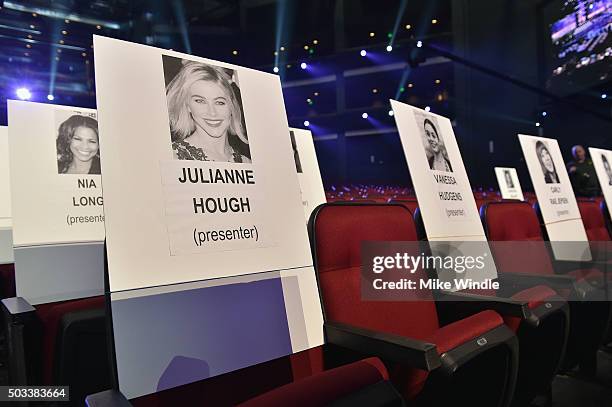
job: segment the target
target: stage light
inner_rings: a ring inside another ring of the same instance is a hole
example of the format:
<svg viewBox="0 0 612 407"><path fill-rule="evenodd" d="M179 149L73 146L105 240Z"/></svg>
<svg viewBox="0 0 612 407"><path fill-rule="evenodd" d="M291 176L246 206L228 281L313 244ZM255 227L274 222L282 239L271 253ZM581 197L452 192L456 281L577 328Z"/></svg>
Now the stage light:
<svg viewBox="0 0 612 407"><path fill-rule="evenodd" d="M26 48L31 48L31 44L26 44Z"/></svg>
<svg viewBox="0 0 612 407"><path fill-rule="evenodd" d="M425 111L430 112L431 109L430 106L426 106L424 109Z"/></svg>
<svg viewBox="0 0 612 407"><path fill-rule="evenodd" d="M389 116L394 116L394 114L393 110L389 110L388 113Z"/></svg>
<svg viewBox="0 0 612 407"><path fill-rule="evenodd" d="M274 66L273 71L274 73L278 73L279 71L279 70L278 66Z"/></svg>
<svg viewBox="0 0 612 407"><path fill-rule="evenodd" d="M274 55L277 56L278 55L278 51L274 51Z"/></svg>
<svg viewBox="0 0 612 407"><path fill-rule="evenodd" d="M49 95L48 93L47 98L49 101L53 101L54 99L54 95L50 94Z"/></svg>
<svg viewBox="0 0 612 407"><path fill-rule="evenodd" d="M285 51L285 47L283 46L281 46L280 49L280 51Z"/></svg>
<svg viewBox="0 0 612 407"><path fill-rule="evenodd" d="M405 27L407 30L411 29L411 25L409 24L408 23Z"/></svg>
<svg viewBox="0 0 612 407"><path fill-rule="evenodd" d="M300 65L300 67L303 71L304 70L306 69L308 65L304 62L303 61Z"/></svg>
<svg viewBox="0 0 612 407"><path fill-rule="evenodd" d="M365 112L360 116L364 119L367 119L369 117L368 113L366 113Z"/></svg>
<svg viewBox="0 0 612 407"><path fill-rule="evenodd" d="M99 31L102 27L100 25L97 25L96 27Z"/></svg>
<svg viewBox="0 0 612 407"><path fill-rule="evenodd" d="M310 122L307 120L306 119L303 123L303 124L305 127L309 127L310 126Z"/></svg>
<svg viewBox="0 0 612 407"><path fill-rule="evenodd" d="M432 21L432 24L437 24L438 20L436 19L432 19L431 23Z"/></svg>
<svg viewBox="0 0 612 407"><path fill-rule="evenodd" d="M319 92L314 92L314 96L319 96Z"/></svg>
<svg viewBox="0 0 612 407"><path fill-rule="evenodd" d="M423 45L422 41L418 40L420 41L417 41L416 46L419 48L421 48Z"/></svg>
<svg viewBox="0 0 612 407"><path fill-rule="evenodd" d="M370 37L374 37L375 35L375 33L374 32L370 32L369 35Z"/></svg>
<svg viewBox="0 0 612 407"><path fill-rule="evenodd" d="M64 35L67 35L69 33L65 30L63 30L60 32Z"/></svg>
<svg viewBox="0 0 612 407"><path fill-rule="evenodd" d="M436 84L440 84L441 81L438 79L436 79L435 82Z"/></svg>
<svg viewBox="0 0 612 407"><path fill-rule="evenodd" d="M361 56L364 57L367 55L367 51L365 50L361 50L360 53Z"/></svg>
<svg viewBox="0 0 612 407"><path fill-rule="evenodd" d="M309 48L308 44L307 46L306 44L303 48L305 49L303 50L308 50Z"/></svg>
<svg viewBox="0 0 612 407"><path fill-rule="evenodd" d="M603 93L605 94L601 94L601 98L604 99L608 98L607 97L607 94Z"/></svg>
<svg viewBox="0 0 612 407"><path fill-rule="evenodd" d="M314 39L313 42L314 45L317 45L318 44L318 40L316 39Z"/></svg>
<svg viewBox="0 0 612 407"><path fill-rule="evenodd" d="M393 49L394 48L390 45L389 44L386 48L387 53L388 52L391 52Z"/></svg>
<svg viewBox="0 0 612 407"><path fill-rule="evenodd" d="M238 50L233 50L232 53L234 56L238 55Z"/></svg>
<svg viewBox="0 0 612 407"><path fill-rule="evenodd" d="M545 111L544 111L540 114L544 117L548 116L547 115L547 112Z"/></svg>
<svg viewBox="0 0 612 407"><path fill-rule="evenodd" d="M378 94L378 89L377 88L373 88L372 91L372 93L376 94L377 92Z"/></svg>
<svg viewBox="0 0 612 407"><path fill-rule="evenodd" d="M535 125L536 127L540 127L540 122L536 122Z"/></svg>
<svg viewBox="0 0 612 407"><path fill-rule="evenodd" d="M19 99L24 100L29 100L31 97L32 96L30 90L24 87L23 87L16 89L16 94Z"/></svg>
<svg viewBox="0 0 612 407"><path fill-rule="evenodd" d="M414 86L413 83L409 83L408 86L408 88L412 88Z"/></svg>

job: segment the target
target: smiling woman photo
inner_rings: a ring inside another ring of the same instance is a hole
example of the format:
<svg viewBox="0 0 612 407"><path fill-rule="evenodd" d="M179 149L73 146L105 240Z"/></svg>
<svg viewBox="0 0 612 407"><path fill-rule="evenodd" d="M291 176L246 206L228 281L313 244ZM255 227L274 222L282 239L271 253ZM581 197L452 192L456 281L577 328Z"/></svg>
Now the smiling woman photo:
<svg viewBox="0 0 612 407"><path fill-rule="evenodd" d="M100 164L98 130L97 121L91 117L75 114L73 114L59 126L58 136L56 142L57 152L58 172L61 174L100 174Z"/></svg>
<svg viewBox="0 0 612 407"><path fill-rule="evenodd" d="M556 183L560 183L558 176L552 157L546 145L542 141L538 140L535 145L536 149L536 153L544 175L544 179L547 184Z"/></svg>
<svg viewBox="0 0 612 407"><path fill-rule="evenodd" d="M433 121L425 117L423 124L423 135L430 154L428 159L429 165L431 170L443 171L448 172L453 172L451 164L446 152L444 144Z"/></svg>
<svg viewBox="0 0 612 407"><path fill-rule="evenodd" d="M183 60L182 68L167 85L166 90L172 140L172 148L175 159L243 163L250 163L248 140L242 119L242 108L239 98L239 89L228 72L221 68L198 62Z"/></svg>

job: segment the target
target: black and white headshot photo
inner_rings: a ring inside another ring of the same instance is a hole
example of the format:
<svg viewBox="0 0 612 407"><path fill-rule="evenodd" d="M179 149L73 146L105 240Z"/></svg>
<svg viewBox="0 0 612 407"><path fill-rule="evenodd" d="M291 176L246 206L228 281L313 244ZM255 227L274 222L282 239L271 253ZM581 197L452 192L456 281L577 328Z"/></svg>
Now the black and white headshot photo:
<svg viewBox="0 0 612 407"><path fill-rule="evenodd" d="M299 173L303 173L303 172L299 155L296 142L295 135L293 131L290 131L290 137L293 151L294 159L296 167L296 171Z"/></svg>
<svg viewBox="0 0 612 407"><path fill-rule="evenodd" d="M448 156L442 135L439 130L436 118L429 115L425 115L417 111L415 114L418 126L421 132L423 142L427 156L430 169L432 170L448 172L453 172L452 166Z"/></svg>
<svg viewBox="0 0 612 407"><path fill-rule="evenodd" d="M192 160L243 163L251 163L251 159L239 85L236 71L204 63L162 55L172 147L174 158L180 160Z"/></svg>
<svg viewBox="0 0 612 407"><path fill-rule="evenodd" d="M602 163L605 171L608 178L608 185L612 185L612 169L609 162L607 158L604 154L601 154Z"/></svg>
<svg viewBox="0 0 612 407"><path fill-rule="evenodd" d="M56 141L58 172L60 174L100 174L100 157L98 128L98 124L94 114L85 114L78 112L62 110L56 110L56 122L58 126Z"/></svg>
<svg viewBox="0 0 612 407"><path fill-rule="evenodd" d="M504 170L504 176L506 184L509 189L513 189L515 188L510 171L508 170Z"/></svg>
<svg viewBox="0 0 612 407"><path fill-rule="evenodd" d="M535 144L536 154L543 172L545 182L548 184L560 183L554 162L547 145L543 141L539 140Z"/></svg>

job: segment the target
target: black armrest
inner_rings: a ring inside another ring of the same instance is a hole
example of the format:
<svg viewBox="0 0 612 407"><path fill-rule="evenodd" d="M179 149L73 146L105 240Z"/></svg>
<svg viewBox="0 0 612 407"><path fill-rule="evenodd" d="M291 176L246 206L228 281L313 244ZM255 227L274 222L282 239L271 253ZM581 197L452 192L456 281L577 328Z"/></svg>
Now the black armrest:
<svg viewBox="0 0 612 407"><path fill-rule="evenodd" d="M342 323L326 322L324 328L327 343L343 347L364 354L374 355L384 359L400 363L404 363L413 367L430 371L441 365L440 357L434 344L406 337L364 329Z"/></svg>
<svg viewBox="0 0 612 407"><path fill-rule="evenodd" d="M3 307L3 311L6 318L9 323L17 323L26 318L31 318L34 314L35 308L31 305L22 297L14 297L10 298L6 298L1 300Z"/></svg>
<svg viewBox="0 0 612 407"><path fill-rule="evenodd" d="M132 407L132 405L126 397L122 393L117 390L112 389L90 395L86 397L85 401L87 407Z"/></svg>
<svg viewBox="0 0 612 407"><path fill-rule="evenodd" d="M8 367L8 380L10 385L28 385L40 382L40 378L39 370L38 368L41 356L39 348L40 337L39 324L36 315L35 308L31 305L22 297L13 297L11 298L2 299L2 307L4 316L6 337L6 356Z"/></svg>
<svg viewBox="0 0 612 407"><path fill-rule="evenodd" d="M436 302L438 306L444 306L444 303L448 302L452 303L453 310L463 318L465 315L486 310L493 310L505 316L514 316L523 318L527 317L529 310L527 301L498 297L459 292L448 292L439 292L436 297Z"/></svg>

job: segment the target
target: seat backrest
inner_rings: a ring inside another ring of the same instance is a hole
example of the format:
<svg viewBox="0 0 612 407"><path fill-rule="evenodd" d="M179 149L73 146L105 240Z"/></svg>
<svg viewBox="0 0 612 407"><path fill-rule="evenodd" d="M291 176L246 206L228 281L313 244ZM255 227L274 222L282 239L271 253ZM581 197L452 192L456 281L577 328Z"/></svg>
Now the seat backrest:
<svg viewBox="0 0 612 407"><path fill-rule="evenodd" d="M322 303L326 320L334 322L340 322L372 330L423 339L439 327L437 313L430 292L412 292L420 301L361 301L361 241L417 241L417 236L413 219L409 210L398 204L326 204L317 208L309 226ZM414 275L418 278L426 278L423 273Z"/></svg>
<svg viewBox="0 0 612 407"><path fill-rule="evenodd" d="M372 397L373 393L367 394L364 390L381 384L388 379L388 372L379 358L368 358L319 373L304 379L282 386L239 405L243 407L284 406L321 406L339 403L343 405L364 405L377 406L402 405L399 395L391 386L386 387L391 393L383 394L384 402L377 392L377 397Z"/></svg>
<svg viewBox="0 0 612 407"><path fill-rule="evenodd" d="M491 249L494 255L498 271L502 272L548 274L554 274L550 256L544 242L539 221L534 209L527 202L511 201L502 201L498 202L489 202L481 207L480 214L487 237L490 242ZM510 242L508 243L494 243L496 242Z"/></svg>
<svg viewBox="0 0 612 407"><path fill-rule="evenodd" d="M15 272L14 263L9 263L7 264L0 264L0 299L15 297L16 296L15 289Z"/></svg>
<svg viewBox="0 0 612 407"><path fill-rule="evenodd" d="M391 201L391 203L394 203L402 205L410 210L410 211L413 215L418 207L418 202L415 198L411 199L407 198L399 198Z"/></svg>
<svg viewBox="0 0 612 407"><path fill-rule="evenodd" d="M594 200L578 200L578 205L584 226L589 241L607 241L611 240L605 223L605 219L601 210L599 203Z"/></svg>
<svg viewBox="0 0 612 407"><path fill-rule="evenodd" d="M36 313L42 328L42 377L44 385L63 384L71 386L71 402L75 405L83 405L85 395L106 389L110 384L110 374L106 338L105 300L103 295L89 298L73 300L36 306Z"/></svg>

